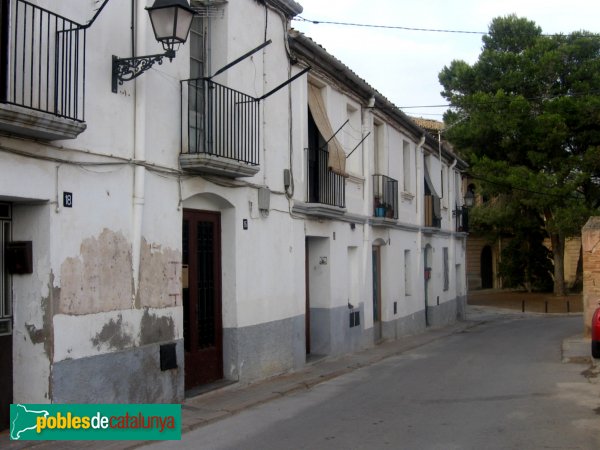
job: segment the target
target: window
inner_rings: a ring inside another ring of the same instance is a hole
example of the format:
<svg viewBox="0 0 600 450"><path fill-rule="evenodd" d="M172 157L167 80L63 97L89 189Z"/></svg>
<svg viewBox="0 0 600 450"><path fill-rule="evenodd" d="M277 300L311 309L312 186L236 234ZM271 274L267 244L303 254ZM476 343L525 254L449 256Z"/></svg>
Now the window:
<svg viewBox="0 0 600 450"><path fill-rule="evenodd" d="M385 164L384 143L383 131L384 129L383 124L379 123L374 123L374 133L373 131L374 139L375 163L375 173L380 174L387 173L387 168Z"/></svg>
<svg viewBox="0 0 600 450"><path fill-rule="evenodd" d="M205 95L204 84L201 81L189 83L188 98L189 120L189 148L205 151L204 119L205 115ZM189 38L190 46L190 79L197 79L204 76L204 20L200 17L195 17L192 22Z"/></svg>
<svg viewBox="0 0 600 450"><path fill-rule="evenodd" d="M410 272L411 265L410 260L411 254L411 250L404 250L404 284L405 296L410 296L412 291L411 280L411 270Z"/></svg>
<svg viewBox="0 0 600 450"><path fill-rule="evenodd" d="M190 78L199 78L204 76L204 20L200 17L194 17L190 31L189 41L190 39Z"/></svg>
<svg viewBox="0 0 600 450"><path fill-rule="evenodd" d="M411 153L410 143L407 141L403 141L403 192L411 192L411 157L410 153Z"/></svg>
<svg viewBox="0 0 600 450"><path fill-rule="evenodd" d="M362 175L362 154L361 147L359 144L362 139L361 123L359 110L353 104L347 104L346 111L346 115L348 122L342 129L344 136L344 142L346 154L348 155L353 152L346 162L349 170L354 173Z"/></svg>
<svg viewBox="0 0 600 450"><path fill-rule="evenodd" d="M449 256L448 247L444 247L443 250L443 261L444 279L444 283L443 290L446 291L449 289Z"/></svg>
<svg viewBox="0 0 600 450"><path fill-rule="evenodd" d="M447 208L449 203L449 199L448 176L448 167L445 165L442 166L441 177L441 184L442 196L443 206Z"/></svg>
<svg viewBox="0 0 600 450"><path fill-rule="evenodd" d="M463 202L461 192L460 183L461 181L459 173L455 172L454 179L454 192L455 202L454 200L455 205L463 206Z"/></svg>

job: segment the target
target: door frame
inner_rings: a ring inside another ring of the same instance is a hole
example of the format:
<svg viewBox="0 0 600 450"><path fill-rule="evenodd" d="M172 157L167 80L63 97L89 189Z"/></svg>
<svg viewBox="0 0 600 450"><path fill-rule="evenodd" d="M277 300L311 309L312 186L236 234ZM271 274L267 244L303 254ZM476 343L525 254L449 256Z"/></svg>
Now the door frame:
<svg viewBox="0 0 600 450"><path fill-rule="evenodd" d="M224 374L223 351L223 325L222 302L222 276L221 213L217 211L209 211L184 208L183 213L182 224L183 228L183 221L188 220L196 224L202 222L210 222L214 224L213 248L213 270L214 296L215 300L214 309L215 332L214 337L215 343L214 347L199 348L199 326L192 327L190 320L189 330L184 336L185 372L185 389L189 390L222 379ZM187 253L188 275L188 291L187 295L189 304L183 303L184 320L186 313L189 317L197 314L198 300L194 304L190 301L194 295L197 300L199 293L191 287L196 281L198 261L194 261L191 255L197 251L196 244L192 242L194 238L197 239L196 232L191 232L191 225L188 240L188 248L185 250L182 239L182 251ZM199 366L211 372L203 372L193 369ZM187 333L190 343L185 343L185 337ZM185 253L181 261L185 264Z"/></svg>
<svg viewBox="0 0 600 450"><path fill-rule="evenodd" d="M309 238L305 236L305 338L306 354L310 355L311 351L311 347L310 343L311 339L310 326L310 287L309 266L310 268L309 259Z"/></svg>
<svg viewBox="0 0 600 450"><path fill-rule="evenodd" d="M0 318L4 322L9 321L8 326L8 331L0 335L0 384L2 391L0 395L0 431L9 427L10 413L10 405L13 401L13 383L14 379L13 366L13 322L12 283L11 276L6 269L6 263L4 259L4 245L12 240L12 220L11 209L12 205L8 204L8 215L0 217Z"/></svg>
<svg viewBox="0 0 600 450"><path fill-rule="evenodd" d="M381 245L372 245L372 278L373 276L372 285L373 309L373 317L374 339L376 343L382 340L382 300L381 289L382 285L381 280Z"/></svg>

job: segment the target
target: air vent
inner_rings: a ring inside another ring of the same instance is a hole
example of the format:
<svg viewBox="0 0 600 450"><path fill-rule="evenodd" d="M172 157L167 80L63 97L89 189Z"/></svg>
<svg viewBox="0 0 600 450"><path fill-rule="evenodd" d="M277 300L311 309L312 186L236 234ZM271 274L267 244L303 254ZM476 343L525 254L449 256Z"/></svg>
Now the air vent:
<svg viewBox="0 0 600 450"><path fill-rule="evenodd" d="M176 349L176 343L170 343L168 344L164 344L160 346L160 367L161 371L164 371L178 368L177 362Z"/></svg>
<svg viewBox="0 0 600 450"><path fill-rule="evenodd" d="M11 219L11 205L8 203L0 203L0 219Z"/></svg>

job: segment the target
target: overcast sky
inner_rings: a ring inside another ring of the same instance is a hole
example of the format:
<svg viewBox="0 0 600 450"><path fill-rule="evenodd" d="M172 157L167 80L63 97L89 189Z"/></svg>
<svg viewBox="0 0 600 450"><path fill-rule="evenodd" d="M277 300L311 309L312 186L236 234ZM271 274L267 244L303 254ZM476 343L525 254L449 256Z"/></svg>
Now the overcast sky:
<svg viewBox="0 0 600 450"><path fill-rule="evenodd" d="M293 20L292 26L306 34L349 67L376 89L408 114L432 119L441 120L445 108L405 108L411 106L434 105L446 104L439 94L441 90L438 80L439 71L455 59L461 59L471 63L476 61L481 49L481 34L462 34L380 29L324 24L314 24ZM568 33L578 30L585 30L600 34L600 0L421 0L415 1L391 0L297 0L304 8L301 17L312 20L332 21L417 28L486 32L493 18L513 13L534 21L541 27L544 33Z"/></svg>

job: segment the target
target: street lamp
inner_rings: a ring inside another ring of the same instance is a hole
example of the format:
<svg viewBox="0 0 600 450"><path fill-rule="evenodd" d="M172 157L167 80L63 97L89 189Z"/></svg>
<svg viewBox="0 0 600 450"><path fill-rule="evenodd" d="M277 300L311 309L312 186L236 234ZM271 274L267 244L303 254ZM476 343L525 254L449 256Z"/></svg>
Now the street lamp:
<svg viewBox="0 0 600 450"><path fill-rule="evenodd" d="M162 44L165 53L145 56L126 58L119 58L113 55L112 70L112 92L116 94L118 85L122 85L124 81L129 81L137 77L153 66L155 62L161 65L163 57L167 57L171 61L175 56L176 48L187 40L195 11L189 7L187 0L155 0L153 6L145 8L148 12L156 40Z"/></svg>
<svg viewBox="0 0 600 450"><path fill-rule="evenodd" d="M469 189L466 193L464 197L464 204L460 208L457 204L456 209L452 213L453 217L456 217L456 229L459 231L468 232L468 213L470 208L474 206L475 200L475 195L473 191Z"/></svg>
<svg viewBox="0 0 600 450"><path fill-rule="evenodd" d="M464 199L464 206L468 208L471 208L473 205L474 207L475 196L472 190L468 189L466 193Z"/></svg>

